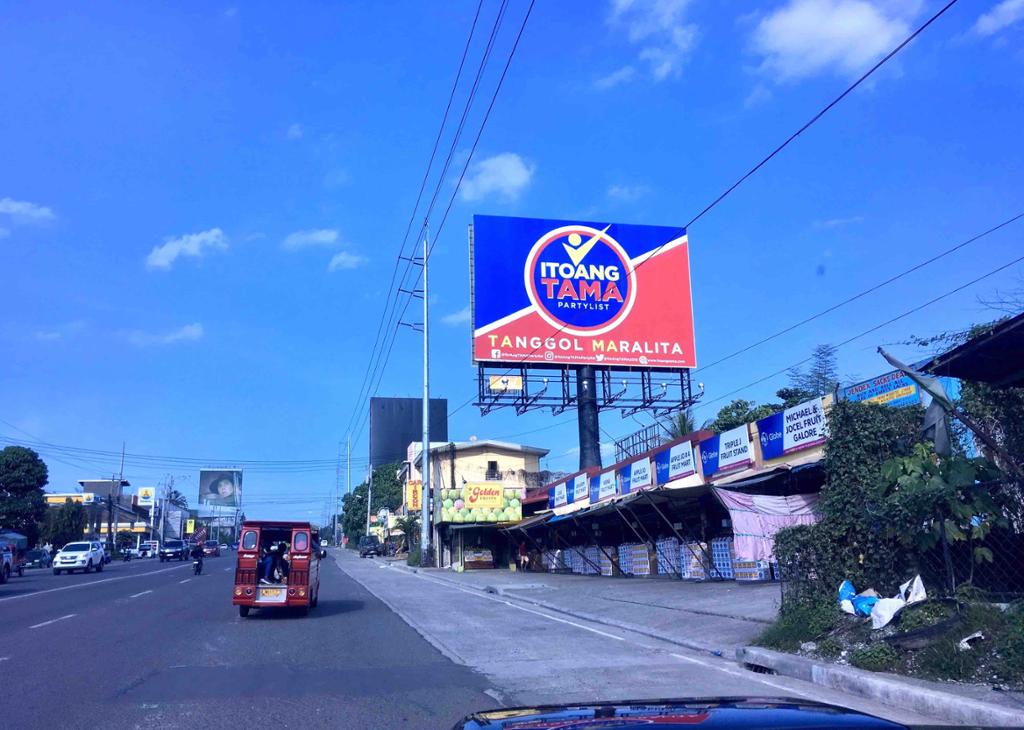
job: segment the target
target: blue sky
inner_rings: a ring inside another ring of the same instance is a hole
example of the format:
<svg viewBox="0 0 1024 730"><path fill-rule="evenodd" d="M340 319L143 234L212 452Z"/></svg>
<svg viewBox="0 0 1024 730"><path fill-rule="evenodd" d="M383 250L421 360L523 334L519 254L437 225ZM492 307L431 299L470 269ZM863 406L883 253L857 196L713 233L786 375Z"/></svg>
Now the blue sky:
<svg viewBox="0 0 1024 730"><path fill-rule="evenodd" d="M75 7L7 4L0 15L0 311L0 435L101 450L192 457L224 465L243 460L331 459L346 434L393 265L476 6L471 0L442 3L93 4ZM433 394L457 406L473 395L475 372L469 361L467 227L474 213L681 225L941 5L903 0L783 0L761 3L698 0L538 3L432 260ZM960 2L883 70L690 230L698 363L708 363L1020 212L1024 169L1024 0ZM1024 222L1016 224L803 328L699 375L707 394L697 418L713 417L717 397L805 357L817 343L840 341L1020 256ZM875 346L991 318L977 297L1021 282L1019 265L841 349L843 374L866 377L885 370ZM551 448L550 468L572 470L576 461L574 416L492 414L462 408L449 424L451 437L508 437ZM249 515L319 517L336 480L332 466L298 473L246 473ZM397 340L379 395L418 395L421 341L407 331ZM44 450L54 491L119 467L115 457ZM527 3L512 0L468 128L474 134ZM198 477L189 465L131 460L125 472L135 485L154 483L170 472L191 492ZM499 3L486 0L469 62L473 70ZM606 433L618 437L638 426L610 411L601 418ZM766 401L785 377L742 391L745 397ZM365 465L365 431L353 435L357 482ZM440 200L452 194L455 174L448 174ZM469 133L455 155L466 159Z"/></svg>

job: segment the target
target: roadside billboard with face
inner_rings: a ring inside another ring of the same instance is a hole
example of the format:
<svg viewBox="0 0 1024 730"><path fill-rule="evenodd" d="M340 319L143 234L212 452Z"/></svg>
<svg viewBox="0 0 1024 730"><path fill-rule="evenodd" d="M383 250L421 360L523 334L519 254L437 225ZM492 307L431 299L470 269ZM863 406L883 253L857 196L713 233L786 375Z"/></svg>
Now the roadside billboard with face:
<svg viewBox="0 0 1024 730"><path fill-rule="evenodd" d="M473 357L476 362L543 365L595 365L603 367L689 368L696 367L687 237L684 229L642 225L486 216L474 216L472 246Z"/></svg>
<svg viewBox="0 0 1024 730"><path fill-rule="evenodd" d="M242 483L242 470L201 470L199 481L199 503L213 506L232 507L238 507L240 503L240 495Z"/></svg>

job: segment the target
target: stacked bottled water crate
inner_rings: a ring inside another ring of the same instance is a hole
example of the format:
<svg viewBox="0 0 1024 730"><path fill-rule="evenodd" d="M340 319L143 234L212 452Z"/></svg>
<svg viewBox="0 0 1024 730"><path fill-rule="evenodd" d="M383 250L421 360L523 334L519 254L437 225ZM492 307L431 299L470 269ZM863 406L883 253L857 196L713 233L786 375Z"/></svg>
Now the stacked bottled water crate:
<svg viewBox="0 0 1024 730"><path fill-rule="evenodd" d="M616 551L615 546L606 546L599 550L598 549L600 570L602 576L612 576L616 574L616 567L608 556L615 555Z"/></svg>
<svg viewBox="0 0 1024 730"><path fill-rule="evenodd" d="M680 572L680 547L679 540L674 537L669 537L658 540L656 544L657 566L658 575L678 575Z"/></svg>
<svg viewBox="0 0 1024 730"><path fill-rule="evenodd" d="M684 578L695 580L706 580L710 569L706 555L706 545L698 542L691 542L680 545L680 559Z"/></svg>
<svg viewBox="0 0 1024 730"><path fill-rule="evenodd" d="M716 577L730 580L734 578L734 562L735 558L733 548L733 538L729 537L717 538L711 540L711 554L713 565L713 577Z"/></svg>

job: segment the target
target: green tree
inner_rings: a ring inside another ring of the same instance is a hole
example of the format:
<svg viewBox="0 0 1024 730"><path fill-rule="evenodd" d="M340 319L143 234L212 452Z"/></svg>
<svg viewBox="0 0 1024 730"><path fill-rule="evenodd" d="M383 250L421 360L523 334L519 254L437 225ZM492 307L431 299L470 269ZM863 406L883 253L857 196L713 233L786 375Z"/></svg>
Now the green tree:
<svg viewBox="0 0 1024 730"><path fill-rule="evenodd" d="M810 397L832 393L838 385L839 381L835 347L827 343L816 346L811 356L811 361L806 370L798 368L793 368L788 371L791 388L806 393ZM795 404L802 401L798 399Z"/></svg>
<svg viewBox="0 0 1024 730"><path fill-rule="evenodd" d="M768 416L782 409L781 404L771 403L758 405L753 401L742 399L736 399L720 409L714 420L705 424L705 428L717 433L721 433L737 427Z"/></svg>
<svg viewBox="0 0 1024 730"><path fill-rule="evenodd" d="M134 547L136 543L136 538L134 534L128 531L120 531L116 533L116 547L118 551L122 553L125 551Z"/></svg>
<svg viewBox="0 0 1024 730"><path fill-rule="evenodd" d="M394 463L380 466L374 469L371 513L376 514L382 507L393 511L401 505L403 500L402 485L397 476L402 464ZM363 481L342 499L342 529L352 545L366 533L367 503L367 484Z"/></svg>
<svg viewBox="0 0 1024 730"><path fill-rule="evenodd" d="M18 446L9 446L0 451L0 527L10 529L25 535L32 546L36 543L39 535L39 524L46 513L46 507L43 490L48 481L48 469L36 452L29 448Z"/></svg>
<svg viewBox="0 0 1024 730"><path fill-rule="evenodd" d="M780 389L776 391L776 395L782 402L782 408L791 408L807 401L813 398L815 394L802 388L789 386Z"/></svg>
<svg viewBox="0 0 1024 730"><path fill-rule="evenodd" d="M81 503L74 502L70 497L59 508L47 510L45 517L42 523L41 537L43 541L59 548L71 541L81 540L86 526L87 516L85 508Z"/></svg>
<svg viewBox="0 0 1024 730"><path fill-rule="evenodd" d="M169 504L182 509L188 509L188 500L186 496L176 489L172 489L167 493L166 500Z"/></svg>

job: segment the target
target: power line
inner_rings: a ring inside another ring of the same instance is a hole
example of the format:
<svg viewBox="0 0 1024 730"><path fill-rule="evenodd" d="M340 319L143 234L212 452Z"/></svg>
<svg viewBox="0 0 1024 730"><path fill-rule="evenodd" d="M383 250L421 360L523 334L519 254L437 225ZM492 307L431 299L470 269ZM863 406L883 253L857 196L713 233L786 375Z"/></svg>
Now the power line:
<svg viewBox="0 0 1024 730"><path fill-rule="evenodd" d="M1024 217L1024 211L984 231L941 252L930 258L915 265L908 269L804 319L706 365L695 369L693 373L705 371L735 357L792 331L886 286L1005 227L1019 220Z"/></svg>
<svg viewBox="0 0 1024 730"><path fill-rule="evenodd" d="M535 4L535 0L531 0L496 86L469 153L464 163L462 171L453 191L444 216L434 235L434 239L428 250L428 256L435 246L454 201L487 123L521 40ZM380 366L373 392L377 392L392 351L398 331L397 324L394 329L385 355ZM412 300L412 296L407 296L401 313L397 319L401 322ZM435 189L435 197L444 181L443 172ZM412 286L414 291L423 275L421 270ZM360 432L368 414L364 415L357 423ZM433 208L433 200L427 214L428 218ZM453 141L452 149L453 151L458 139Z"/></svg>
<svg viewBox="0 0 1024 730"><path fill-rule="evenodd" d="M395 286L396 276L405 251L409 236L443 133L471 44L484 0L480 0L477 7L467 40L436 137L412 212L404 235L387 290L388 298L382 310L372 350L376 351L381 341L381 336L384 330L384 322L389 318L388 314L391 310L391 295L394 291L396 304L398 292ZM360 403L372 369L369 358L357 399L357 404ZM350 417L349 428L350 428L355 417Z"/></svg>
<svg viewBox="0 0 1024 730"><path fill-rule="evenodd" d="M1024 260L1023 255L993 270L906 311L834 345L837 349L895 322L900 320L971 286L1004 270ZM813 359L813 354L794 363L714 399L702 402L699 406L705 406L722 400L779 375L784 373Z"/></svg>
<svg viewBox="0 0 1024 730"><path fill-rule="evenodd" d="M685 234L689 228L708 213L800 136L896 55L927 28L950 9L959 0L951 0L915 30L900 43L800 127L694 216L666 242L657 247L633 269L638 269L651 260L670 242ZM448 415L451 417L472 403L474 397L471 397ZM550 336L555 338L566 329L567 325L564 325ZM541 349L539 345L526 356L531 356ZM513 372L511 367L505 374Z"/></svg>

